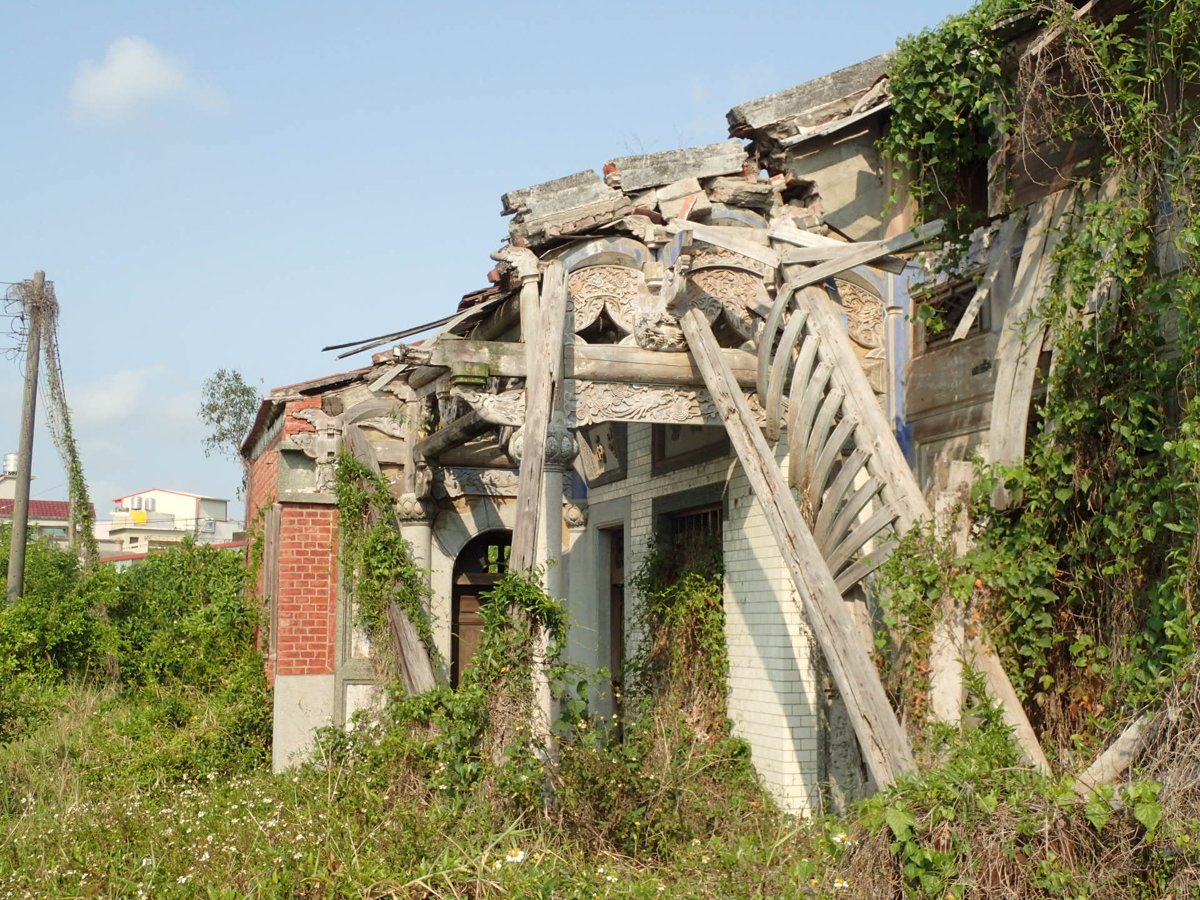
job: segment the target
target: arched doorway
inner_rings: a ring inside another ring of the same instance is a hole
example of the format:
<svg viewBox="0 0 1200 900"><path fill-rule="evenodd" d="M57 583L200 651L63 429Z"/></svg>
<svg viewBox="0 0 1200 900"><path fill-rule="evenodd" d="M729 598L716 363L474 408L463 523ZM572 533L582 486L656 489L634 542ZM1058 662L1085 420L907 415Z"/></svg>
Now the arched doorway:
<svg viewBox="0 0 1200 900"><path fill-rule="evenodd" d="M497 530L480 534L468 542L456 558L452 602L451 657L451 684L456 687L482 641L483 625L480 608L487 599L487 594L506 572L511 548L512 534L507 530Z"/></svg>

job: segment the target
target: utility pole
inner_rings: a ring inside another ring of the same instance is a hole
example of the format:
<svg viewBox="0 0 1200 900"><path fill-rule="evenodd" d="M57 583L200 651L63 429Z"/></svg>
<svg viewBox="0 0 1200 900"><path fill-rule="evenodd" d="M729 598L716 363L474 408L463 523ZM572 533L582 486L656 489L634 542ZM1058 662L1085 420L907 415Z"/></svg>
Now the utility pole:
<svg viewBox="0 0 1200 900"><path fill-rule="evenodd" d="M13 519L7 580L7 600L10 604L22 595L25 563L36 402L44 307L45 272L38 269L23 297L27 330L26 337L26 366L23 407L18 458L17 480L13 510Z"/></svg>

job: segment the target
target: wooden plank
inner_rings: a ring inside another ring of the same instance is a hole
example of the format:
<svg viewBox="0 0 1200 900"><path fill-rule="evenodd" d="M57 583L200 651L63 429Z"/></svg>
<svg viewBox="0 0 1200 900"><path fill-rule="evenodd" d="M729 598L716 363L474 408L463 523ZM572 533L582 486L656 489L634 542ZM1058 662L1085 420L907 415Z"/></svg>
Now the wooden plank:
<svg viewBox="0 0 1200 900"><path fill-rule="evenodd" d="M703 225L683 220L671 220L666 227L667 232L671 234L687 231L691 233L696 240L740 254L774 269L780 265L780 253L767 245L747 239L744 235L755 232L749 229L726 226Z"/></svg>
<svg viewBox="0 0 1200 900"><path fill-rule="evenodd" d="M790 304L798 287L791 283L786 283L779 289L776 300L766 317L765 324L758 337L756 373L756 391L759 397L766 396L769 380L770 363L773 357L775 340L785 312Z"/></svg>
<svg viewBox="0 0 1200 900"><path fill-rule="evenodd" d="M1013 727L1014 737L1029 763L1042 773L1049 774L1051 770L1048 761L1026 716L1023 708L996 654L976 636L967 643L974 664L983 676L989 690L1004 709L1006 722Z"/></svg>
<svg viewBox="0 0 1200 900"><path fill-rule="evenodd" d="M814 529L814 536L820 546L827 545L830 534L836 535L839 529L835 528L842 500L849 494L858 475L867 464L868 454L860 448L855 448L843 461L838 473L822 501ZM868 483L874 483L877 491L883 485L876 476L869 476ZM857 509L851 517L857 515Z"/></svg>
<svg viewBox="0 0 1200 900"><path fill-rule="evenodd" d="M1006 269L1011 269L1011 249L1018 228L1024 217L1023 211L1012 214L1003 224L997 236L996 243L989 249L988 262L983 276L951 338L952 342L965 338L978 315L984 301L993 290L1001 273Z"/></svg>
<svg viewBox="0 0 1200 900"><path fill-rule="evenodd" d="M699 311L692 309L680 320L691 351L704 377L705 383L725 418L729 435L806 609L811 626L844 701L870 774L879 788L887 788L900 775L916 769L906 735L889 704L878 675L864 645L852 637L858 632L840 592L808 529L769 446L758 427L744 397L729 369L725 366L709 324Z"/></svg>
<svg viewBox="0 0 1200 900"><path fill-rule="evenodd" d="M862 265L869 265L893 253L902 252L921 246L940 234L944 224L940 219L883 241L851 244L849 251L804 272L800 277L803 284L815 284L849 269ZM802 256L804 251L785 251L782 255L782 265L793 265L792 255ZM804 262L802 258L795 262Z"/></svg>
<svg viewBox="0 0 1200 900"><path fill-rule="evenodd" d="M823 553L829 554L844 538L850 526L858 517L861 511L882 488L882 483L874 476L869 476L865 482L853 493L831 521L826 521L824 529L819 519L814 535ZM833 503L827 501L822 510L835 508Z"/></svg>
<svg viewBox="0 0 1200 900"><path fill-rule="evenodd" d="M791 349L799 338L808 314L801 310L795 310L789 318L780 341L779 350L772 363L768 379L768 389L765 396L766 432L768 440L773 441L778 440L781 429L780 413L784 383L792 361Z"/></svg>
<svg viewBox="0 0 1200 900"><path fill-rule="evenodd" d="M785 219L778 219L772 222L769 233L772 239L806 248L822 248L829 247L838 248L848 246L847 242L801 229L791 224ZM900 274L907 264L906 260L891 255L877 260L871 265L894 274Z"/></svg>
<svg viewBox="0 0 1200 900"><path fill-rule="evenodd" d="M836 459L857 428L858 422L853 416L845 415L827 438L820 451L808 467L809 479L808 487L814 500L814 506L820 503L826 482ZM809 457L812 458L813 445L809 445Z"/></svg>
<svg viewBox="0 0 1200 900"><path fill-rule="evenodd" d="M540 525L546 443L555 396L562 392L562 336L565 325L566 303L566 272L560 261L553 261L544 272L538 340L532 368L526 380L526 416L522 457L519 470L518 492L512 546L509 566L519 572L534 566L537 530Z"/></svg>
<svg viewBox="0 0 1200 900"><path fill-rule="evenodd" d="M819 354L835 371L835 380L846 394L844 409L859 421L858 445L871 453L872 471L878 473L897 499L895 506L899 516L901 530L906 530L918 521L929 516L929 511L911 470L892 434L890 425L850 344L849 338L831 301L826 298L811 298L806 293L797 299L810 313L810 324L821 337Z"/></svg>
<svg viewBox="0 0 1200 900"><path fill-rule="evenodd" d="M833 367L826 361L822 360L816 367L806 384L798 402L792 401L800 407L791 424L794 430L790 434L789 457L796 456L798 464L805 456L812 437L812 422L818 411L826 388L833 375ZM809 337L811 343L818 344L815 338ZM799 482L793 482L794 486L799 487Z"/></svg>
<svg viewBox="0 0 1200 900"><path fill-rule="evenodd" d="M842 406L844 399L844 393L840 387L833 385L826 394L810 431L809 437L802 452L798 452L795 444L791 444L791 452L797 457L794 461L789 456L789 480L793 487L800 487L801 480L795 477L802 471L797 467L802 463L810 473L813 469L812 464L820 453L819 448L825 441ZM811 438L817 438L816 443ZM814 483L811 478L808 483Z"/></svg>
<svg viewBox="0 0 1200 900"><path fill-rule="evenodd" d="M837 260L855 249L863 250L878 242L848 242L832 245L824 245L805 247L799 247L785 252L786 261L787 265L825 263ZM875 260L875 267L884 268L879 263L888 261L887 270L903 269L905 261L896 257L890 256Z"/></svg>
<svg viewBox="0 0 1200 900"><path fill-rule="evenodd" d="M842 571L836 578L837 587L844 593L884 564L898 545L898 541L892 540L884 543L879 547Z"/></svg>
<svg viewBox="0 0 1200 900"><path fill-rule="evenodd" d="M815 336L810 335L802 342L793 370L788 394L789 398L801 396L812 376L816 361L819 339ZM792 446L795 446L796 438L806 439L808 434L800 435L798 427L800 403L789 400L787 415L787 428Z"/></svg>
<svg viewBox="0 0 1200 900"><path fill-rule="evenodd" d="M835 573L839 572L845 564L872 539L896 519L896 513L889 505L883 504L865 521L856 526L826 557L830 569Z"/></svg>
<svg viewBox="0 0 1200 900"><path fill-rule="evenodd" d="M1069 189L1042 199L1032 213L1024 251L1015 279L1013 292L997 348L996 378L993 399L990 440L991 462L1010 466L1023 459L1028 417L1039 356L1046 332L1046 323L1037 315L1037 305L1050 281L1053 270L1052 254L1062 237L1055 228L1071 204L1074 191ZM992 499L1003 507L1007 498L999 494Z"/></svg>

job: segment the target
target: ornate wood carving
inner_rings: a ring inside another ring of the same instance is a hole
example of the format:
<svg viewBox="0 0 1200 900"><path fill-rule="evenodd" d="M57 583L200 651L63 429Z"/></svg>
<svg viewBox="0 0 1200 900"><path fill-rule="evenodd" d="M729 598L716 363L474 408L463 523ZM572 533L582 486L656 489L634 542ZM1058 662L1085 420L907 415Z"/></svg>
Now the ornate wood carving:
<svg viewBox="0 0 1200 900"><path fill-rule="evenodd" d="M630 421L666 424L695 424L722 425L723 420L709 393L704 389L641 384L576 381L574 412L575 424L579 426L606 421ZM750 394L747 398L753 413L760 423L765 422L765 414L755 395Z"/></svg>
<svg viewBox="0 0 1200 900"><path fill-rule="evenodd" d="M378 416L365 419L357 423L360 428L370 428L394 438L405 439L405 427L403 422L391 416Z"/></svg>
<svg viewBox="0 0 1200 900"><path fill-rule="evenodd" d="M525 421L526 404L525 393L523 389L505 391L495 394L468 388L456 387L452 389L454 395L464 401L485 421L500 425L519 426Z"/></svg>
<svg viewBox="0 0 1200 900"><path fill-rule="evenodd" d="M847 317L848 333L855 346L855 353L867 376L873 390L878 394L886 391L886 374L884 312L882 299L861 286L842 279L834 279L843 310Z"/></svg>
<svg viewBox="0 0 1200 900"><path fill-rule="evenodd" d="M440 499L468 496L516 497L518 489L518 473L514 470L458 467L439 468L433 486L433 494Z"/></svg>
<svg viewBox="0 0 1200 900"><path fill-rule="evenodd" d="M632 333L639 313L644 308L649 294L643 274L639 269L618 265L595 265L576 270L568 276L568 326L572 332L579 332L593 323L603 307L607 309L611 318L625 333Z"/></svg>
<svg viewBox="0 0 1200 900"><path fill-rule="evenodd" d="M769 300L762 278L742 270L727 268L709 268L691 271L688 296L698 306L715 304L718 310L723 310L729 323L743 339L749 340L754 337L760 321L752 314L751 310L765 305Z"/></svg>

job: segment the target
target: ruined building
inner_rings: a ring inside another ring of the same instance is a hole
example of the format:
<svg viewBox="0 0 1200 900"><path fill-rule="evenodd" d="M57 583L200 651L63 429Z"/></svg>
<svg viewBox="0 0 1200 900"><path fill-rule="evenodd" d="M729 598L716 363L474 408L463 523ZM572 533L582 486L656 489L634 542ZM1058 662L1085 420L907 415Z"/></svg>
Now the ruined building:
<svg viewBox="0 0 1200 900"><path fill-rule="evenodd" d="M376 351L369 366L272 391L243 447L250 470L247 520L261 515L265 534L263 590L270 603L268 665L274 687L276 767L306 752L316 727L343 723L374 700L375 676L369 643L353 625L352 600L340 587L332 468L342 447L385 475L418 563L429 571L434 638L455 680L467 665L480 636L479 606L517 532L536 526L533 562L559 561L547 574L549 593L566 599L572 623L565 655L576 664L610 669L617 682L630 644L626 579L638 567L652 534L697 533L719 540L724 561L730 716L768 787L791 810L816 808L827 785L850 793L912 766L911 753L870 662L869 579L903 534L955 486L972 451L1019 459L1043 336L1014 325L1049 282L1049 249L1068 204L1063 181L1035 177L1004 147L993 161L992 225L979 238L975 277L931 286L913 254L935 241L938 225L913 229L911 204L888 202L894 179L875 147L888 113L885 55L730 111L730 140L708 146L608 160L604 166L509 192L501 199L510 232L486 288L467 296L419 342L402 343L412 331L350 349ZM947 314L946 333L925 336L910 317L917 293ZM998 667L987 666L1000 694L1008 687Z"/></svg>

